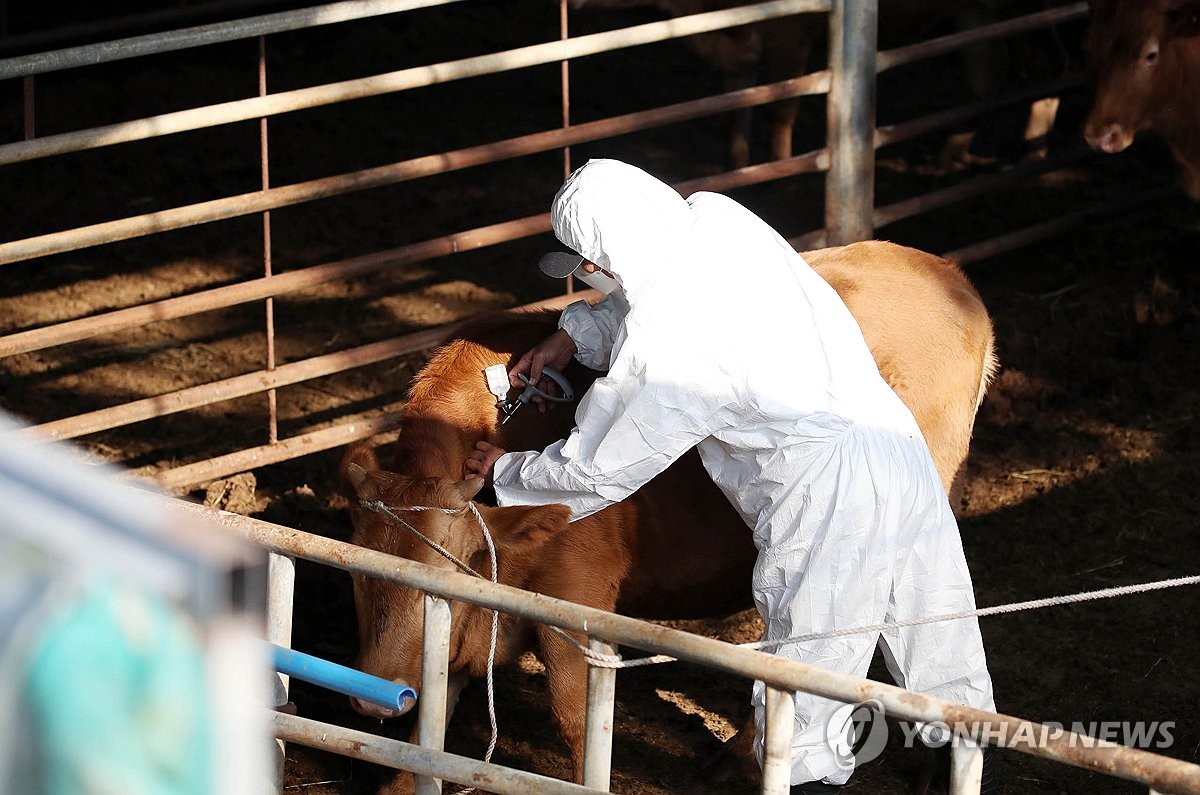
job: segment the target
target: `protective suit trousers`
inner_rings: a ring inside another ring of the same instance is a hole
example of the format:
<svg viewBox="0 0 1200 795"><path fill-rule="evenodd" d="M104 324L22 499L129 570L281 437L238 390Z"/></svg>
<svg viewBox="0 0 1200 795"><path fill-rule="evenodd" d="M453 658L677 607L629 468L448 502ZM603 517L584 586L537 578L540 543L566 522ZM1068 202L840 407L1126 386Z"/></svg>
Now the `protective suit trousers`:
<svg viewBox="0 0 1200 795"><path fill-rule="evenodd" d="M754 598L766 624L766 641L974 609L973 589L957 526L933 464L920 440L852 425L838 435L798 446L794 463L802 476L755 531L759 552L753 578ZM897 685L976 708L994 711L992 688L977 620L972 618L784 645L775 649L775 654L863 678L879 641L885 661ZM854 766L827 741L826 728L841 702L797 692L795 729L792 744L792 784L821 780L834 784L845 783ZM756 748L762 760L765 687L756 681L753 696L757 727Z"/></svg>

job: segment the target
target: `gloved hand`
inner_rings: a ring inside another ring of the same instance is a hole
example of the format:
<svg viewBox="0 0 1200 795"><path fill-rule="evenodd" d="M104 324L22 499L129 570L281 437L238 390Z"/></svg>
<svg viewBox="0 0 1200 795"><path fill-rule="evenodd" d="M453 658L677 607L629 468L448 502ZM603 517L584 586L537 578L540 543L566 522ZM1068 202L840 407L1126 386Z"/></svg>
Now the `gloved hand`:
<svg viewBox="0 0 1200 795"><path fill-rule="evenodd" d="M548 394L558 395L559 391L557 384L546 378L544 383L540 383L543 367L548 366L560 371L565 368L577 350L576 344L564 330L559 329L547 338L523 355L509 373L510 383L515 387L525 386L517 376L521 373L527 374L530 381ZM548 404L536 395L532 400L537 403L540 411L545 411Z"/></svg>

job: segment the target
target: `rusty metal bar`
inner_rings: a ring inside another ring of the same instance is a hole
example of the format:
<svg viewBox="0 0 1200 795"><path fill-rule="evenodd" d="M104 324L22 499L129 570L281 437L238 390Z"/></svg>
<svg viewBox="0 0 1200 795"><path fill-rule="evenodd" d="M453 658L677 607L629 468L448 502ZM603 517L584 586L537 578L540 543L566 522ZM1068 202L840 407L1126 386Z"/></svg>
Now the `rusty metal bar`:
<svg viewBox="0 0 1200 795"><path fill-rule="evenodd" d="M792 741L795 730L795 709L793 692L767 686L765 696L764 750L761 794L766 795L787 795L790 789L792 766Z"/></svg>
<svg viewBox="0 0 1200 795"><path fill-rule="evenodd" d="M22 82L23 104L23 132L24 140L28 141L36 138L35 110L35 83L33 77L27 77Z"/></svg>
<svg viewBox="0 0 1200 795"><path fill-rule="evenodd" d="M822 148L785 159L757 164L707 177L678 183L674 186L684 197L697 190L718 191L726 191L736 188L782 179L800 174L828 170L830 162L830 152L828 148Z"/></svg>
<svg viewBox="0 0 1200 795"><path fill-rule="evenodd" d="M982 775L983 757L981 748L968 738L959 738L952 739L950 779L950 795L980 795Z"/></svg>
<svg viewBox="0 0 1200 795"><path fill-rule="evenodd" d="M467 168L617 135L797 96L824 93L828 87L828 72L821 72L780 82L576 125L567 130L557 129L343 174L191 205L0 244L0 265L245 215Z"/></svg>
<svg viewBox="0 0 1200 795"><path fill-rule="evenodd" d="M1116 214L1135 207L1177 195L1181 192L1177 185L1172 184L1153 189L1102 205L1062 216L1058 218L944 253L943 257L962 263L967 263L991 257L1058 234L1068 229L1097 218Z"/></svg>
<svg viewBox="0 0 1200 795"><path fill-rule="evenodd" d="M979 196L995 188L1009 186L1030 177L1057 170L1094 157L1093 153L1080 149L1065 154L1019 164L996 173L973 178L946 188L930 192L874 209L874 225L877 229L903 219Z"/></svg>
<svg viewBox="0 0 1200 795"><path fill-rule="evenodd" d="M1082 86L1082 77L1071 76L993 99L983 100L960 107L895 124L877 128L875 132L875 148L881 148L887 145L910 139L949 126L981 116L990 111L1016 104L1036 100Z"/></svg>
<svg viewBox="0 0 1200 795"><path fill-rule="evenodd" d="M3 20L0 21L0 52L24 52L43 51L57 48L62 42L85 38L97 40L104 36L134 29L155 26L175 27L206 15L235 11L249 7L261 8L271 4L272 0L226 0L202 5L198 4L162 11L113 17L48 29L10 35L3 28Z"/></svg>
<svg viewBox="0 0 1200 795"><path fill-rule="evenodd" d="M613 668L589 665L588 669L584 757L582 781L584 785L608 792L610 786L617 669ZM615 655L618 651L617 647L599 638L592 637L588 639L591 651L604 655Z"/></svg>
<svg viewBox="0 0 1200 795"><path fill-rule="evenodd" d="M280 387L387 360L394 357L422 350L436 344L452 326L447 325L404 336L286 364L272 371L262 370L192 387L30 427L23 432L35 438L64 440L202 407L217 402L260 393Z"/></svg>
<svg viewBox="0 0 1200 795"><path fill-rule="evenodd" d="M418 742L422 748L443 752L447 721L450 647L451 641L451 602L437 595L429 593L423 598L424 618L420 694L418 702ZM436 777L417 776L416 789L417 795L439 795L442 791L441 781Z"/></svg>
<svg viewBox="0 0 1200 795"><path fill-rule="evenodd" d="M570 97L569 60L564 59L560 66L560 79L562 102L562 126L564 130L570 127ZM570 39L568 23L568 0L559 0L560 28L560 40ZM572 171L570 147L565 145L562 149L563 163L563 175L564 181L568 178ZM565 280L565 293L569 295L575 292L575 276L569 273Z"/></svg>
<svg viewBox="0 0 1200 795"><path fill-rule="evenodd" d="M875 129L875 63L878 11L876 0L835 3L829 16L830 70L832 76L827 105L827 140L831 155L825 190L825 226L830 243L843 244L870 238L873 232L871 224L874 201L875 147L871 144Z"/></svg>
<svg viewBox="0 0 1200 795"><path fill-rule="evenodd" d="M403 355L427 349L437 344L458 325L461 321L441 325L410 334L286 364L271 371L258 371L196 386L30 427L21 431L27 435L48 440L64 440L197 408L213 403L259 393L280 387L380 362ZM564 295L521 306L520 309L559 309L568 303Z"/></svg>
<svg viewBox="0 0 1200 795"><path fill-rule="evenodd" d="M199 513L274 552L293 555L354 573L401 582L413 588L535 621L603 638L607 641L712 667L750 679L758 679L785 693L804 691L850 704L876 699L887 715L900 720L944 724L957 736L983 742L1178 793L1200 795L1200 765L1122 745L998 713L987 712L871 680L861 679L717 640L537 594L281 526L176 500L175 504L181 512Z"/></svg>
<svg viewBox="0 0 1200 795"><path fill-rule="evenodd" d="M555 779L447 753L434 751L419 746L358 731L276 712L271 714L274 736L305 746L398 769L410 770L420 775L439 778L473 787L477 786L500 795L598 795L599 791Z"/></svg>
<svg viewBox="0 0 1200 795"><path fill-rule="evenodd" d="M549 214L542 214L465 231L398 248L258 279L123 309L42 328L0 337L0 357L32 351L164 320L174 319L318 286L334 281L356 277L399 265L423 261L457 252L487 247L549 230Z"/></svg>
<svg viewBox="0 0 1200 795"><path fill-rule="evenodd" d="M274 371L276 364L275 352L274 297L267 297L264 302L265 320L266 368L267 372ZM264 192L270 189L269 168L269 152L268 119L264 117L259 120L261 186ZM264 279L269 282L273 274L270 210L262 212ZM268 443L278 442L277 394L275 389L269 389L267 393L268 415ZM258 39L258 89L260 97L267 94L266 62L266 37L261 35Z"/></svg>
<svg viewBox="0 0 1200 795"><path fill-rule="evenodd" d="M1043 27L1047 27L1085 17L1088 13L1087 2L1078 2L1071 5L1054 8L948 35L880 52L876 57L876 72L881 73L898 66L937 56L978 43Z"/></svg>
<svg viewBox="0 0 1200 795"><path fill-rule="evenodd" d="M456 2L461 0L353 0L343 2L171 31L150 34L0 60L0 80L74 68L256 37L271 34L315 27Z"/></svg>
<svg viewBox="0 0 1200 795"><path fill-rule="evenodd" d="M390 412L374 416L352 418L338 425L281 440L274 444L245 449L229 454L159 472L148 477L132 471L124 473L122 477L128 479L147 479L163 489L172 490L209 482L218 478L324 451L394 431L400 423L399 405Z"/></svg>
<svg viewBox="0 0 1200 795"><path fill-rule="evenodd" d="M361 78L179 111L151 117L0 146L0 164L4 164L204 128L450 82L461 79L509 71L701 33L800 13L828 10L830 0L771 0L761 3L688 16L559 41L550 42L437 64L417 67Z"/></svg>

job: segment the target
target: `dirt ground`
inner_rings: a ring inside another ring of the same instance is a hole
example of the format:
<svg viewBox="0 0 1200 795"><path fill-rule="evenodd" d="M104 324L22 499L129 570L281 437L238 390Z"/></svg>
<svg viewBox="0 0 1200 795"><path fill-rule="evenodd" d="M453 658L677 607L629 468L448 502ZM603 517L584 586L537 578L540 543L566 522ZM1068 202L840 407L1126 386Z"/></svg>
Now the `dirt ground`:
<svg viewBox="0 0 1200 795"><path fill-rule="evenodd" d="M960 526L981 607L1197 574L1200 374L1196 210L1178 194L1116 214L1101 214L1049 238L966 266L994 318L1001 369L977 420ZM1191 587L982 620L1000 711L1042 722L1171 722L1168 756L1200 762L1199 589ZM281 185L553 127L558 123L557 65L271 119L271 183ZM9 208L0 220L5 241L258 189L258 127L251 123L0 169ZM0 360L0 408L40 423L261 368L266 363L261 304L252 304ZM537 256L555 244L545 235L282 297L275 302L278 358L281 364L553 294L558 286L530 275ZM559 155L550 153L276 211L271 218L275 269L282 272L545 211L563 175ZM0 290L0 334L253 277L261 272L262 219L247 217L8 266ZM751 683L679 663L628 670L619 676L612 791L638 795L755 792L754 781L713 782L712 764L745 710ZM496 0L270 38L270 89L280 90L480 53L557 37L556 9L536 0ZM45 134L251 95L255 90L254 45L243 43L39 79L38 132ZM1124 155L1094 160L879 231L881 237L940 253L1065 212L1085 210L1171 179L1169 158L1151 138ZM265 399L255 396L81 438L84 458L112 462L145 473L266 442ZM702 94L718 77L683 44L586 59L572 67L574 122ZM336 449L188 491L185 496L343 540L350 530L335 494ZM348 415L397 410L423 353L279 390L280 437L317 429ZM534 659L497 678L499 741L493 761L556 776L566 775L566 756L550 725L544 677ZM572 162L603 155L628 159L672 181L719 172L726 142L722 120L716 119L575 147ZM348 576L299 562L294 647L337 661L352 660L357 646ZM1010 165L945 159L942 136L881 151L876 198L880 205ZM1001 750L996 763L1003 793L1134 793L1145 787ZM953 59L883 77L879 97L881 123L895 122L963 97ZM325 795L374 791L383 772L371 765L291 745L286 791ZM822 178L812 175L732 193L792 237L820 225ZM907 793L920 760L893 733L886 753L858 770L847 793ZM301 715L405 739L407 721L380 723L353 714L344 698L295 682L292 697ZM489 741L485 691L470 687L451 726L450 749L479 758ZM683 627L739 643L757 639L757 617L745 614ZM823 102L803 103L797 148L815 145L823 133ZM635 12L579 14L575 34L656 17ZM9 81L0 128L5 141L19 139L19 92ZM1077 120L1060 127L1056 147L1078 145Z"/></svg>

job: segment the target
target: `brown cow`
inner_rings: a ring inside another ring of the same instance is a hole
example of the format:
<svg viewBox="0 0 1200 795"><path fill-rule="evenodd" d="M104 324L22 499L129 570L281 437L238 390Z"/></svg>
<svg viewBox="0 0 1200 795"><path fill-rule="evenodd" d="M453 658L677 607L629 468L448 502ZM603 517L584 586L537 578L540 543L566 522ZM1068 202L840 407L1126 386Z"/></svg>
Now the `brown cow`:
<svg viewBox="0 0 1200 795"><path fill-rule="evenodd" d="M1085 138L1091 147L1111 154L1127 149L1138 132L1152 130L1168 144L1179 167L1182 185L1193 200L1200 200L1200 3L1184 0L1089 0L1091 19L1084 42L1095 87L1093 106L1085 124Z"/></svg>
<svg viewBox="0 0 1200 795"><path fill-rule="evenodd" d="M682 619L722 616L750 607L750 570L757 554L745 525L705 473L694 450L627 500L571 524L564 506L498 508L478 505L497 545L499 578L503 583L606 610L652 619ZM394 508L417 505L458 511L403 513L401 517L482 573L489 571L482 530L465 508L478 483L462 483L463 462L477 440L486 439L509 449L536 449L562 436L571 428L571 411L540 413L529 407L499 427L495 399L487 391L482 371L491 364L509 363L555 328L555 314L508 312L483 318L460 329L415 378L397 446L396 474L380 470L370 448L355 445L344 456L342 472L354 526L352 542L444 568L452 565L386 516L364 507L363 501L379 501ZM977 408L995 367L991 321L978 295L957 266L932 255L887 243L868 242L807 253L805 257L838 291L858 320L883 375L915 414L948 490L963 466ZM378 676L418 685L421 665L421 594L405 586L354 576L361 648L356 667ZM546 666L554 719L580 775L586 678L583 657L558 633L506 617L496 664L508 662L535 647ZM450 669L463 677L483 675L487 655L490 613L467 605L454 605ZM566 371L580 394L587 387L586 369L574 364ZM407 791L412 779L402 773L389 791ZM359 710L384 718L390 714L356 703Z"/></svg>

